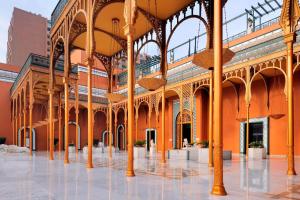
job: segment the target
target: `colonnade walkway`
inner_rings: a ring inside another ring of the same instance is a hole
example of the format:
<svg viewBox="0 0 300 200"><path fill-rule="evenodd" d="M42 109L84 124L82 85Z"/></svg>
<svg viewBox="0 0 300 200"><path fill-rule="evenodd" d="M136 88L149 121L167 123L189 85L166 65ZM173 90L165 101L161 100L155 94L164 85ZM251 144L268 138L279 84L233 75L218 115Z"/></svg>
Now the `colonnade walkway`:
<svg viewBox="0 0 300 200"><path fill-rule="evenodd" d="M213 181L213 169L204 164L192 161L180 160L172 161L168 159L167 164L162 165L158 159L141 159L135 160L135 169L136 177L130 178L125 176L127 164L127 153L115 153L112 160L109 160L107 154L101 154L94 157L94 163L95 167L92 171L85 168L86 159L81 152L76 160L75 156L70 156L70 165L64 165L63 158L63 154L55 154L57 159L53 161L49 161L47 152L37 152L31 158L26 154L16 154L0 153L0 196L1 200L38 199L46 199L50 200L69 199L76 200L89 199L123 199L134 200L141 199L145 200L180 199L228 199L232 200L251 199L300 199L300 176L294 176L290 177L286 176L287 163L285 158L271 158L263 160L246 161L244 157L235 157L230 161L224 161L224 182L229 195L222 197L214 196L210 195ZM300 166L300 158L295 158L296 166Z"/></svg>

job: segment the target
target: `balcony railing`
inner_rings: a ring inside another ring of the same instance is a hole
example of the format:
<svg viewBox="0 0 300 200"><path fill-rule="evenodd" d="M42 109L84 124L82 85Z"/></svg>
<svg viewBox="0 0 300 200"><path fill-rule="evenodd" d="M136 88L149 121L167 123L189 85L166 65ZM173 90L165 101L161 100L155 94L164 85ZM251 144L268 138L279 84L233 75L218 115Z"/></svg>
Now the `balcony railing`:
<svg viewBox="0 0 300 200"><path fill-rule="evenodd" d="M205 34L202 34L191 39L173 48L167 52L167 59L168 63L175 63L183 59L191 56L205 49L199 48L198 44L201 37L205 37ZM153 61L154 57L140 64L136 64L136 71L135 76L137 79L140 75L144 76L160 71L160 59L159 55L154 58L158 58L155 63ZM259 47L255 46L251 49L246 49L238 52L233 61L238 63L238 61L246 58L253 49L257 48L258 51L262 50L261 47L264 43ZM261 24L255 27L252 31L257 31L263 29L279 22L279 17L276 17ZM240 33L223 40L224 44L242 37L247 35L247 31L245 31ZM121 72L118 77L119 81L119 85L122 86L126 85L127 81L127 72Z"/></svg>
<svg viewBox="0 0 300 200"><path fill-rule="evenodd" d="M68 0L60 0L56 6L53 12L52 11L51 20L51 26L53 26L56 22L62 12L64 8L68 2Z"/></svg>
<svg viewBox="0 0 300 200"><path fill-rule="evenodd" d="M48 57L46 57L34 54L30 54L22 68L17 77L10 90L10 94L12 94L14 90L15 90L21 79L26 73L30 68L32 66L36 66L44 68L49 68L50 63ZM57 61L55 68L56 71L64 71L64 63L62 60L58 60L60 61ZM77 68L75 67L73 67L71 73L77 73Z"/></svg>

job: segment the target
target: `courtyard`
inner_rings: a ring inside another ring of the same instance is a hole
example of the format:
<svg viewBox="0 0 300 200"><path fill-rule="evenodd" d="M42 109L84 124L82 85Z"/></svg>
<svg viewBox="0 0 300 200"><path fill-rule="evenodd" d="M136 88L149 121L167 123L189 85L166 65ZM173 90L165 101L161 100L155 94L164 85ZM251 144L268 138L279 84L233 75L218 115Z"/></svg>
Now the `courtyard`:
<svg viewBox="0 0 300 200"><path fill-rule="evenodd" d="M56 159L53 161L49 161L47 152L39 152L34 154L32 158L25 154L16 154L2 153L0 156L0 172L1 176L0 183L1 188L0 193L1 200L46 199L53 200L66 199L70 199L74 200L78 199L123 199L136 200L141 199L145 200L166 199L200 199L228 199L232 200L249 199L300 199L300 177L296 176L290 177L286 176L287 163L285 158L271 158L263 160L252 160L247 162L244 157L236 157L235 155L231 161L224 161L224 182L228 195L224 197L212 196L210 193L213 182L213 169L204 164L187 160L168 160L167 164L162 165L158 159L139 159L134 161L136 177L131 178L125 177L127 162L126 152L120 153L115 153L110 161L106 153L94 155L94 169L88 170L85 165L86 160L82 153L80 153L77 160L71 153L70 158L70 165L64 165L62 154L55 154ZM300 163L300 158L294 159L298 167Z"/></svg>

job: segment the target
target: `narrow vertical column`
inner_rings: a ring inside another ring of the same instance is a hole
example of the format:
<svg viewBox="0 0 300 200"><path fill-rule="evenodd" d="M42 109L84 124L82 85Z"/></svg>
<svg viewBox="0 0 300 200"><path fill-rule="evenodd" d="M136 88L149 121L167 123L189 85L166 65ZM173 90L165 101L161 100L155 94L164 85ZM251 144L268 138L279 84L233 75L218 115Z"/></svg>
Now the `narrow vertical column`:
<svg viewBox="0 0 300 200"><path fill-rule="evenodd" d="M60 153L62 150L62 110L61 112L62 108L62 95L63 94L59 93L58 106L58 135L59 142L58 144L59 146L58 149Z"/></svg>
<svg viewBox="0 0 300 200"><path fill-rule="evenodd" d="M11 114L12 126L13 142L14 145L15 143L15 113L14 100L12 100L12 110Z"/></svg>
<svg viewBox="0 0 300 200"><path fill-rule="evenodd" d="M161 163L166 163L165 152L165 100L166 102L165 97L165 86L163 86L162 93L162 126L161 128L162 132L161 130L162 136L161 134L162 140L162 152Z"/></svg>
<svg viewBox="0 0 300 200"><path fill-rule="evenodd" d="M108 134L110 135L108 135L109 141L109 149L108 154L109 152L109 158L112 158L112 125L113 127L112 122L113 124L112 119L112 102L110 102L109 105L109 130Z"/></svg>
<svg viewBox="0 0 300 200"><path fill-rule="evenodd" d="M127 136L127 131L128 133L127 128L127 109L125 109L124 112L125 117L124 118L124 124L125 128L124 133L125 146L124 147L125 151L128 149L127 144L127 139L128 141Z"/></svg>
<svg viewBox="0 0 300 200"><path fill-rule="evenodd" d="M116 145L114 145L116 149L119 145L120 141L118 141L117 125L117 112L115 112L115 113L114 117L115 115L114 119L114 129L115 135L114 139L115 143L114 144Z"/></svg>
<svg viewBox="0 0 300 200"><path fill-rule="evenodd" d="M94 57L93 59L95 46L94 33L93 10L93 0L88 0L87 3L87 32L86 43L86 50L88 65L88 75L87 79L88 95L88 155L86 167L89 169L93 168L93 154L92 150L93 144L93 127L94 115L92 97L92 68L94 65Z"/></svg>
<svg viewBox="0 0 300 200"><path fill-rule="evenodd" d="M33 128L33 124L32 126L33 120L33 90L32 85L31 83L29 98L29 140L30 152L30 156L32 156L32 155L33 141L32 143L33 138L32 134Z"/></svg>
<svg viewBox="0 0 300 200"><path fill-rule="evenodd" d="M213 113L214 122L213 120L214 126L214 159L214 181L212 190L212 194L217 195L225 195L227 194L224 187L223 182L223 148L222 117L223 112L222 101L222 71L223 73L222 66L222 50L223 46L222 37L222 0L215 0L214 3L214 115Z"/></svg>
<svg viewBox="0 0 300 200"><path fill-rule="evenodd" d="M75 146L76 151L75 149L76 153L76 158L78 158L78 151L79 143L78 138L79 132L78 134L79 129L78 131L79 125L79 104L78 100L79 102L78 86L78 80L76 80L75 89L75 106L76 122L76 137L75 141L76 145L75 144L76 148Z"/></svg>
<svg viewBox="0 0 300 200"><path fill-rule="evenodd" d="M93 168L92 152L93 142L93 116L92 97L92 68L94 64L94 59L91 57L89 57L88 60L88 153L87 168Z"/></svg>
<svg viewBox="0 0 300 200"><path fill-rule="evenodd" d="M124 9L124 16L126 24L124 28L125 35L127 36L127 45L128 75L127 79L128 89L128 157L127 176L131 177L136 175L134 173L133 152L133 138L134 114L134 77L135 73L134 52L133 38L134 32L134 27L136 16L136 8L137 10L136 0L125 0Z"/></svg>
<svg viewBox="0 0 300 200"><path fill-rule="evenodd" d="M210 79L209 96L209 167L213 167L214 166L213 161L213 72L211 69L210 74Z"/></svg>
<svg viewBox="0 0 300 200"><path fill-rule="evenodd" d="M65 150L64 159L64 163L67 164L69 163L69 153L68 149L69 143L69 78L65 76L63 79L64 87L64 98L65 104L64 117L65 133L64 142Z"/></svg>
<svg viewBox="0 0 300 200"><path fill-rule="evenodd" d="M133 141L137 141L138 139L138 108L136 108L135 117L135 140Z"/></svg>
<svg viewBox="0 0 300 200"><path fill-rule="evenodd" d="M250 88L251 90L250 81L250 68L248 65L247 69L246 80L246 93L245 97L246 105L246 148L245 146L246 152L246 158L248 158L249 141L250 121Z"/></svg>
<svg viewBox="0 0 300 200"><path fill-rule="evenodd" d="M15 139L14 138L15 143L13 144L17 145L17 136L18 130L17 125L18 127L17 120L17 102L14 98L14 105L15 109L14 114L14 127L15 127L14 131L14 135Z"/></svg>
<svg viewBox="0 0 300 200"><path fill-rule="evenodd" d="M287 174L290 175L296 175L294 159L294 112L293 105L294 107L293 82L293 51L294 33L293 33L286 35L284 39L287 46L287 84L288 114L288 167Z"/></svg>
<svg viewBox="0 0 300 200"><path fill-rule="evenodd" d="M52 89L49 89L48 94L49 92L49 137L50 135L49 144L49 160L54 160L54 129L53 110L54 107L53 102L54 104L53 100L54 96L53 98L54 93ZM47 139L48 141L48 138Z"/></svg>
<svg viewBox="0 0 300 200"><path fill-rule="evenodd" d="M20 133L20 137L18 136L18 143L20 144L18 144L21 148L21 140L22 142L21 134L22 122L21 117L22 119L21 108L22 108L21 103L21 96L20 94L19 101L19 131L18 132ZM20 138L20 141L19 139Z"/></svg>
<svg viewBox="0 0 300 200"><path fill-rule="evenodd" d="M26 93L26 87L24 91L24 94L23 98L24 96L23 104L24 108L23 106L23 117L24 123L23 121L24 126L23 133L24 131L24 135L23 139L24 143L24 147L26 147L26 120L28 119L26 119L27 103L26 95L27 91Z"/></svg>

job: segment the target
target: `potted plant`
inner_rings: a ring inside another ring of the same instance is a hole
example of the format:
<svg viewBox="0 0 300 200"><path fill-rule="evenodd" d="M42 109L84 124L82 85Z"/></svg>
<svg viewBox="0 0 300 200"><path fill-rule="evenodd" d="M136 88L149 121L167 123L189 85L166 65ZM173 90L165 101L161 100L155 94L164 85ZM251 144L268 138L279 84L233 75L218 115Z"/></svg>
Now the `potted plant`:
<svg viewBox="0 0 300 200"><path fill-rule="evenodd" d="M5 144L6 140L6 138L4 137L0 137L0 145L3 144Z"/></svg>
<svg viewBox="0 0 300 200"><path fill-rule="evenodd" d="M264 147L263 143L258 141L254 141L249 144L248 153L248 158L257 159L265 159L266 157L266 149Z"/></svg>
<svg viewBox="0 0 300 200"><path fill-rule="evenodd" d="M146 154L146 150L145 147L146 141L144 140L137 140L134 144L134 158L144 158Z"/></svg>
<svg viewBox="0 0 300 200"><path fill-rule="evenodd" d="M70 143L68 149L70 154L71 153L75 153L76 149L75 151L75 145L72 141L72 143Z"/></svg>

